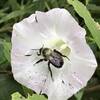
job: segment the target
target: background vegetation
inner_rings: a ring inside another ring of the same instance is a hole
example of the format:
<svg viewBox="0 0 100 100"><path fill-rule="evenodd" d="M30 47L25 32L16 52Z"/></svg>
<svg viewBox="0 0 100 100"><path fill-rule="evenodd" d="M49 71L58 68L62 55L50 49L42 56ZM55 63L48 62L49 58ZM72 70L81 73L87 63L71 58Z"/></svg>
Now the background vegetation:
<svg viewBox="0 0 100 100"><path fill-rule="evenodd" d="M94 53L98 62L98 67L95 73L91 79L88 83L88 85L77 94L68 100L100 100L100 0L79 0L81 1L75 0L0 0L0 100L46 100L48 99L43 96L36 95L36 94L32 91L23 86L15 81L11 72L10 56L11 46L11 42L12 28L13 24L19 21L33 13L37 10L42 11L46 11L53 8L58 7L64 8L70 11L71 13L74 17L79 23L80 25L86 29L87 33L86 39L87 41Z"/></svg>

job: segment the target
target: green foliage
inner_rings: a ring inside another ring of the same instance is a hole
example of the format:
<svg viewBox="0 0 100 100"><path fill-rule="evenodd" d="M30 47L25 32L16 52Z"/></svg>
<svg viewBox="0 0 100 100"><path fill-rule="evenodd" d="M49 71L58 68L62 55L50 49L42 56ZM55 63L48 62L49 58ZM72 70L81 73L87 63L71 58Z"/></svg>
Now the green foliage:
<svg viewBox="0 0 100 100"><path fill-rule="evenodd" d="M11 100L11 94L17 91L18 91L22 94L24 94L23 90L21 85L16 82L13 78L10 71L3 70L5 71L0 71L0 100Z"/></svg>
<svg viewBox="0 0 100 100"><path fill-rule="evenodd" d="M0 64L3 64L6 60L6 59L3 55L3 46L1 42L3 41L0 41Z"/></svg>
<svg viewBox="0 0 100 100"><path fill-rule="evenodd" d="M96 23L92 17L91 16L89 12L83 4L77 0L68 0L69 3L73 6L75 10L84 20L86 25L90 31L96 42L99 48L100 48L100 30L96 27Z"/></svg>
<svg viewBox="0 0 100 100"><path fill-rule="evenodd" d="M12 100L47 100L44 96L33 94L31 97L29 94L28 98L25 98L18 93L14 93L12 96Z"/></svg>
<svg viewBox="0 0 100 100"><path fill-rule="evenodd" d="M4 49L3 48L4 55L10 64L11 60L11 56L10 58L11 55L10 54L11 50L10 52L11 48L11 43L9 42L3 41L3 45Z"/></svg>
<svg viewBox="0 0 100 100"><path fill-rule="evenodd" d="M77 100L81 100L84 92L84 89L82 90L75 95L75 96Z"/></svg>
<svg viewBox="0 0 100 100"><path fill-rule="evenodd" d="M70 12L73 16L79 23L82 26L86 29L87 33L86 39L88 44L89 44L93 51L97 59L98 63L98 67L95 73L92 78L89 82L86 88L85 88L77 94L68 100L100 100L100 48L100 31L95 22L96 20L100 25L100 1L98 0L55 0L0 0L0 100L48 100L43 96L34 94L32 90L30 90L16 82L13 77L11 70L11 63L10 65L11 58L10 54L11 50L11 40L12 30L13 24L19 21L33 13L37 10L44 11L46 11L53 8L58 7L64 8L70 11Z"/></svg>

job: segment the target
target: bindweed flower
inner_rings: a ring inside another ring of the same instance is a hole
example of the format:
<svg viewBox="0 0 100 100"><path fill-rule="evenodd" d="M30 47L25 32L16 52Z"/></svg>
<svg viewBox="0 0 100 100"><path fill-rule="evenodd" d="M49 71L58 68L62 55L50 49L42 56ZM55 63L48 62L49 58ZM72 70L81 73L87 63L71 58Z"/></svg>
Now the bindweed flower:
<svg viewBox="0 0 100 100"><path fill-rule="evenodd" d="M42 12L38 11L27 18L26 18L20 22L15 24L13 27L12 40L12 47L11 58L12 70L15 80L27 87L33 90L37 93L40 94L44 94L48 95L48 100L65 100L69 98L74 94L87 85L88 80L90 79L93 74L95 70L97 65L96 60L93 53L86 42L85 37L86 33L85 29L80 26L79 25L67 10L58 8L55 8L47 12ZM46 48L49 50L44 50Z"/></svg>

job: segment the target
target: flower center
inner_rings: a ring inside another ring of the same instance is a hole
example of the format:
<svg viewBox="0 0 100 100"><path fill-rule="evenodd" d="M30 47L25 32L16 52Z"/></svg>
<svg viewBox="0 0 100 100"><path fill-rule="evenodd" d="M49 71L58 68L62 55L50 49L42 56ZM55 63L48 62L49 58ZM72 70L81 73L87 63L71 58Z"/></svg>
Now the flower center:
<svg viewBox="0 0 100 100"><path fill-rule="evenodd" d="M55 39L53 39L46 41L47 47L48 45L51 49L55 49L62 53L64 55L68 56L70 54L71 50L68 46L69 45L62 40L58 38Z"/></svg>

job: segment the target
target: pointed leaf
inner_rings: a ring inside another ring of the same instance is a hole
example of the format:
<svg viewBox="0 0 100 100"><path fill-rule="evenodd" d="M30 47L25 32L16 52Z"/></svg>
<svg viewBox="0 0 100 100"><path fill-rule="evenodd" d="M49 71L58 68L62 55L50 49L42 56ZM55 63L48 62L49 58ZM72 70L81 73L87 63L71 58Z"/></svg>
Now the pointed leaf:
<svg viewBox="0 0 100 100"><path fill-rule="evenodd" d="M68 0L69 4L71 4L74 8L75 10L79 15L80 16L84 19L86 25L90 31L95 40L95 41L100 49L100 30L97 28L96 23L92 17L91 16L88 10L87 9L80 1L76 0Z"/></svg>

